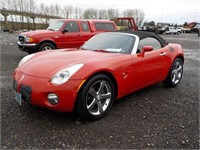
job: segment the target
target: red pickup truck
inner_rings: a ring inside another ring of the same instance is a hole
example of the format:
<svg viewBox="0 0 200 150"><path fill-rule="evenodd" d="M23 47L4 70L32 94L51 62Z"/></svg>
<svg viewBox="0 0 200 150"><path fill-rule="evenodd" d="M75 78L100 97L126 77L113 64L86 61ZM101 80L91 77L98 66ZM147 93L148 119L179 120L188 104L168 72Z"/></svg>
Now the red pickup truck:
<svg viewBox="0 0 200 150"><path fill-rule="evenodd" d="M39 30L21 33L19 36L18 43L18 48L23 51L25 51L29 53L31 53L53 49L70 48L77 48L79 47L86 41L94 35L101 32L112 31L118 30L117 29L117 28L114 22L115 21L105 20L83 20L79 19L75 20L69 19L53 19L55 20L50 20L50 24L47 30Z"/></svg>

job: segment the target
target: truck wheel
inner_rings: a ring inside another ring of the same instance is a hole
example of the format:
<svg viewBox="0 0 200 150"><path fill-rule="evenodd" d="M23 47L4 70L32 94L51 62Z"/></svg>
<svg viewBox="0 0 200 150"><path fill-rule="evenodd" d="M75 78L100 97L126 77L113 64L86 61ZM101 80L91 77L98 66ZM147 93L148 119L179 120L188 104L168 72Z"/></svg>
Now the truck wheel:
<svg viewBox="0 0 200 150"><path fill-rule="evenodd" d="M45 42L47 43L42 43L39 47L38 51L42 51L51 50L55 49L55 46L53 44L49 43Z"/></svg>

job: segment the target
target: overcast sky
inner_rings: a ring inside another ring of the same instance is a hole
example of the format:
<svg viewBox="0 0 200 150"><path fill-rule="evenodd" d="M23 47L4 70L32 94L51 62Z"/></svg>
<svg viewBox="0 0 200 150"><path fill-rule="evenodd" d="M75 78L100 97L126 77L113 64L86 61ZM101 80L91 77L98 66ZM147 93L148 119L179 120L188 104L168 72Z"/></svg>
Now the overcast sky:
<svg viewBox="0 0 200 150"><path fill-rule="evenodd" d="M195 21L200 22L200 0L35 0L37 4L43 3L47 5L55 4L59 4L61 7L65 5L71 5L75 7L79 7L83 9L90 8L103 9L107 9L111 8L118 9L121 11L128 9L143 9L146 15L145 20L148 21L163 22L174 23L183 24L185 21L190 22Z"/></svg>
<svg viewBox="0 0 200 150"><path fill-rule="evenodd" d="M83 10L87 8L106 9L111 9L109 8L118 9L121 13L123 10L130 9L142 9L145 13L145 21L150 22L148 21L162 22L167 23L182 24L185 22L191 22L195 21L200 23L200 0L34 0L38 6L42 3L46 5L52 5L57 4L61 6L62 7L66 5L70 5L74 7L78 7L83 9ZM0 16L1 18L0 19L2 20L3 16Z"/></svg>

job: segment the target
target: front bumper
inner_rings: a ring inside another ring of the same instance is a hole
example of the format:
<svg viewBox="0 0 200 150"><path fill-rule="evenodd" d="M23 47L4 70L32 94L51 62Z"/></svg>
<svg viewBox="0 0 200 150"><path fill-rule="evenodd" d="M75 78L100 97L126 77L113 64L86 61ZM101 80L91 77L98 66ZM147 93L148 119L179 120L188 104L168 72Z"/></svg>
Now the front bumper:
<svg viewBox="0 0 200 150"><path fill-rule="evenodd" d="M38 51L38 44L36 43L26 44L28 43L23 43L19 41L18 42L18 49L22 51L28 52L29 53L33 53Z"/></svg>
<svg viewBox="0 0 200 150"><path fill-rule="evenodd" d="M27 75L17 70L16 70L14 74L14 82L13 86L14 90L22 94L22 98L23 100L28 102L32 105L36 105L42 107L43 107L57 111L65 112L69 112L73 111L76 99L78 92L79 85L81 84L82 80L69 80L64 84L57 86L53 85L50 83L50 79L37 77L33 76ZM48 97L47 99L49 93L55 93L59 98L59 103L55 105L51 105L48 100Z"/></svg>

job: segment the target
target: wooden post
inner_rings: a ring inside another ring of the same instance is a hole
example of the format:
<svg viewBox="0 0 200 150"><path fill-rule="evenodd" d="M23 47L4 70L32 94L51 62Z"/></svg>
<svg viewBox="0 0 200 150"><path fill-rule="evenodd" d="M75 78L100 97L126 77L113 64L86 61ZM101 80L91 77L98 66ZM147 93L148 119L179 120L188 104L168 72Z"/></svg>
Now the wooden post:
<svg viewBox="0 0 200 150"><path fill-rule="evenodd" d="M30 16L31 19L33 19L33 30L37 29L36 28L35 23L35 18L37 17L33 16Z"/></svg>
<svg viewBox="0 0 200 150"><path fill-rule="evenodd" d="M10 14L6 13L2 13L2 14L4 17L5 29L8 29L8 25L7 16Z"/></svg>

